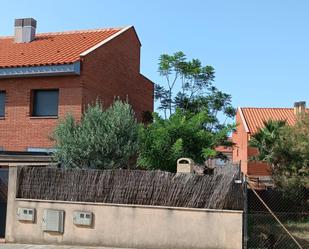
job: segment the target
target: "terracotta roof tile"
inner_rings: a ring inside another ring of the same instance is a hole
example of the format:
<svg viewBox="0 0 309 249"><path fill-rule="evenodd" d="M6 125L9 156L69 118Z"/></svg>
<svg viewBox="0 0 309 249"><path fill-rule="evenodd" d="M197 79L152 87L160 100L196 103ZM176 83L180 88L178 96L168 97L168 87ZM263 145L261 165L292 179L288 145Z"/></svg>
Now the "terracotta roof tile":
<svg viewBox="0 0 309 249"><path fill-rule="evenodd" d="M232 153L233 149L232 146L218 146L214 149L218 152L227 153Z"/></svg>
<svg viewBox="0 0 309 249"><path fill-rule="evenodd" d="M120 31L123 28L112 28L108 29L91 30L81 31L62 32L50 33L45 33L37 34L35 40L29 43L14 43L13 37L0 37L0 68L31 66L55 65L58 64L69 64L80 60L80 54L89 49Z"/></svg>
<svg viewBox="0 0 309 249"><path fill-rule="evenodd" d="M253 134L258 131L259 128L263 127L263 121L274 120L284 120L288 123L287 124L291 125L295 124L296 119L296 115L294 113L294 109L292 108L240 108L242 112L250 133ZM308 108L307 111L309 111Z"/></svg>

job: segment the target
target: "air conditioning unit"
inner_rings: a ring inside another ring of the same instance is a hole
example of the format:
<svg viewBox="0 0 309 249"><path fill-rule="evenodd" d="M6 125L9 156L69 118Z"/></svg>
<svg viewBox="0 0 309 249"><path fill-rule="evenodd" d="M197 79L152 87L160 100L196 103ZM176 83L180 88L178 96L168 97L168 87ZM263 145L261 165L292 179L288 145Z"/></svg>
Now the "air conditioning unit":
<svg viewBox="0 0 309 249"><path fill-rule="evenodd" d="M48 232L52 232L63 233L64 231L64 211L62 210L45 209L43 213L43 217L42 226L43 231Z"/></svg>
<svg viewBox="0 0 309 249"><path fill-rule="evenodd" d="M75 225L86 226L90 226L92 225L93 215L91 212L77 211L76 210L73 214L73 222Z"/></svg>
<svg viewBox="0 0 309 249"><path fill-rule="evenodd" d="M17 219L20 221L24 221L34 223L35 217L35 209L31 208L29 208L19 207L17 211Z"/></svg>

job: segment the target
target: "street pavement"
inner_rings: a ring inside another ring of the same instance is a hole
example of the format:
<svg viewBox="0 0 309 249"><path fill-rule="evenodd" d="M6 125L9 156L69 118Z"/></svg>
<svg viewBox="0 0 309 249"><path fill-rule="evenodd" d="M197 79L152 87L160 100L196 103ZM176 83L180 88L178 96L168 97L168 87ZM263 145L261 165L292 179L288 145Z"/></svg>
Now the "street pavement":
<svg viewBox="0 0 309 249"><path fill-rule="evenodd" d="M130 249L128 248L121 248L103 247L98 247L80 246L69 246L51 245L35 245L17 244L0 244L0 249Z"/></svg>

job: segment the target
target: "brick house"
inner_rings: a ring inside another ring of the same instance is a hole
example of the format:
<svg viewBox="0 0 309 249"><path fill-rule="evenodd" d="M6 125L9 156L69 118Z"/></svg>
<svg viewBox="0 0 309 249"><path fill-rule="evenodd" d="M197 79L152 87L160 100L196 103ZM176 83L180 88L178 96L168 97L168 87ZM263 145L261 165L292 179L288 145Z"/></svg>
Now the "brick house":
<svg viewBox="0 0 309 249"><path fill-rule="evenodd" d="M220 145L215 148L216 152L221 154L226 157L225 158L225 159L220 158L216 158L214 161L215 165L218 166L224 166L230 164L232 161L233 147L231 146ZM230 138L227 140L232 141L232 139Z"/></svg>
<svg viewBox="0 0 309 249"><path fill-rule="evenodd" d="M241 169L243 173L252 178L256 178L262 181L267 181L271 179L271 171L269 166L265 163L261 162L251 161L250 158L258 153L256 149L249 146L250 137L263 127L263 122L270 120L282 120L286 121L289 126L295 124L297 115L302 112L306 110L305 106L305 102L296 102L293 108L256 108L238 107L236 115L236 122L237 126L236 130L232 135L233 142L235 145L233 148L233 162L241 162Z"/></svg>
<svg viewBox="0 0 309 249"><path fill-rule="evenodd" d="M80 119L84 108L98 98L102 100L105 106L110 105L116 97L127 99L133 107L138 119L142 120L144 112L153 111L153 83L140 73L140 50L141 44L133 26L121 28L113 28L79 31L36 34L36 22L33 18L15 19L15 34L11 37L0 37L0 149L6 151L43 151L53 147L53 143L48 137L62 116L69 112L73 114L75 118Z"/></svg>

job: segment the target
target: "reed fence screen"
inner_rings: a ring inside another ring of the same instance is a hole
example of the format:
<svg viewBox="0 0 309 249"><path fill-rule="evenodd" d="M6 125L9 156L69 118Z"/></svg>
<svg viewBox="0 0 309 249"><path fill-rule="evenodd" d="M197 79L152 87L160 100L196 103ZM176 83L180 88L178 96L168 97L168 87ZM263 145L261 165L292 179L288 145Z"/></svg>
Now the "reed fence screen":
<svg viewBox="0 0 309 249"><path fill-rule="evenodd" d="M18 170L18 186L17 197L27 199L57 200L66 201L111 203L165 206L197 208L222 209L242 210L243 206L243 194L241 184L234 182L239 176L238 167L217 168L212 175L177 174L168 172L158 171L128 170L89 170L67 169L28 167L23 167Z"/></svg>

